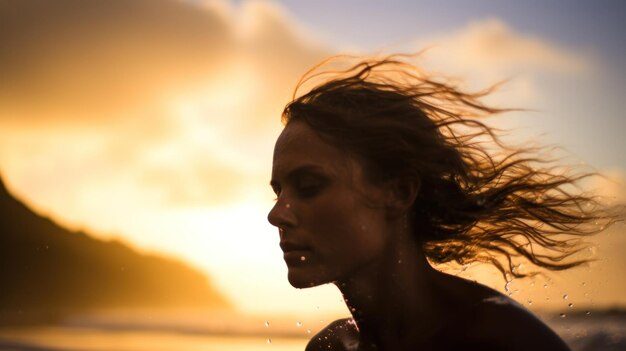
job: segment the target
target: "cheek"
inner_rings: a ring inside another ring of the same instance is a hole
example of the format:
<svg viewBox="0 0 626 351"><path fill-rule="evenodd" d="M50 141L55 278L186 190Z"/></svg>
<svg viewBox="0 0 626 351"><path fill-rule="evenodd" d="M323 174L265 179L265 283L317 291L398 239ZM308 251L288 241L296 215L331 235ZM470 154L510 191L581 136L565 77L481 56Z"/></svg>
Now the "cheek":
<svg viewBox="0 0 626 351"><path fill-rule="evenodd" d="M311 209L310 223L310 228L314 231L316 236L324 239L324 241L331 241L340 240L351 228L355 219L355 207L350 199L339 196L335 196L321 201Z"/></svg>
<svg viewBox="0 0 626 351"><path fill-rule="evenodd" d="M358 264L376 257L382 250L385 244L384 225L384 220L380 212L374 209L368 208L361 204L356 204L352 201L336 202L319 207L312 219L311 233L314 237L315 246L328 263L343 264Z"/></svg>

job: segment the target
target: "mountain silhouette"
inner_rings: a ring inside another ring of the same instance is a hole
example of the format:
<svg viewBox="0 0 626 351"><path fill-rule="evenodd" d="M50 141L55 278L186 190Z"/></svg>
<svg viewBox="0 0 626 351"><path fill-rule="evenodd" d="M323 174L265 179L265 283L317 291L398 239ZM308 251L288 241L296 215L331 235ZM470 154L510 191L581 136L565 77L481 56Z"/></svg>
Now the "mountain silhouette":
<svg viewBox="0 0 626 351"><path fill-rule="evenodd" d="M205 275L179 261L155 255L143 254L118 241L106 241L94 238L83 232L72 232L60 226L51 220L37 214L11 195L0 177L0 324L46 316L97 309L118 308L157 308L202 307L228 310L229 302L213 288Z"/></svg>

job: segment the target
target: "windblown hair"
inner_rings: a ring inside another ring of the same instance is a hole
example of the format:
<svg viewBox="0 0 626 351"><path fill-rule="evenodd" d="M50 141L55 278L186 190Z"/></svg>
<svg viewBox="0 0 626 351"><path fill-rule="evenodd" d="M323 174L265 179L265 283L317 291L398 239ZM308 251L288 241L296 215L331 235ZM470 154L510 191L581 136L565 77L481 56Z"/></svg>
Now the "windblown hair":
<svg viewBox="0 0 626 351"><path fill-rule="evenodd" d="M595 197L580 191L576 184L591 173L575 174L558 167L552 161L541 158L538 148L516 148L505 145L500 138L500 131L490 127L480 120L488 116L509 110L485 106L481 101L495 86L483 91L470 93L462 91L448 80L432 78L410 63L411 56L394 55L381 59L365 59L344 70L320 70L340 59L335 57L323 62L305 74L296 87L293 100L284 109L282 119L284 126L295 120L302 120L325 140L361 160L368 176L374 182L397 178L414 180L421 186L410 216L416 237L427 258L435 264L454 262L462 265L474 262L492 263L507 278L528 275L518 269L517 262L525 259L537 266L553 270L566 269L586 262L586 258L575 258L575 253L585 248L582 238L600 231L616 219ZM302 95L297 95L303 86L318 78L323 82Z"/></svg>

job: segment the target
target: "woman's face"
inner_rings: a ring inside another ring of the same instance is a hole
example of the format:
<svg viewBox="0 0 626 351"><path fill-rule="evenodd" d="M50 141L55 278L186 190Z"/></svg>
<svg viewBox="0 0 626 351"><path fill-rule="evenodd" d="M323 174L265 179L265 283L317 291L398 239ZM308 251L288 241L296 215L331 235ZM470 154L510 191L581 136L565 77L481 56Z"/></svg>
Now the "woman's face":
<svg viewBox="0 0 626 351"><path fill-rule="evenodd" d="M294 287L303 288L346 279L377 260L381 256L386 243L385 191L366 180L361 164L336 147L325 142L304 122L296 121L287 125L276 142L274 153L271 185L277 196L276 203L268 215L269 222L279 228L280 243L288 269L288 279Z"/></svg>

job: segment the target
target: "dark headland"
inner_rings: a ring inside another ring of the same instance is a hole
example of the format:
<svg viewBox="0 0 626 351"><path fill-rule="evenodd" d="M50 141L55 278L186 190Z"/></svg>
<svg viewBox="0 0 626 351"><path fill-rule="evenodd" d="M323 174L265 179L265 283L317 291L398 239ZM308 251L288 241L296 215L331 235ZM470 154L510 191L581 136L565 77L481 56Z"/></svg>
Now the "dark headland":
<svg viewBox="0 0 626 351"><path fill-rule="evenodd" d="M199 308L222 310L229 309L228 300L213 288L206 275L180 261L162 256L141 253L125 244L114 240L108 241L97 239L86 233L67 230L50 219L36 213L14 197L0 178L0 325L53 322L69 313L80 313L84 311L118 308Z"/></svg>

